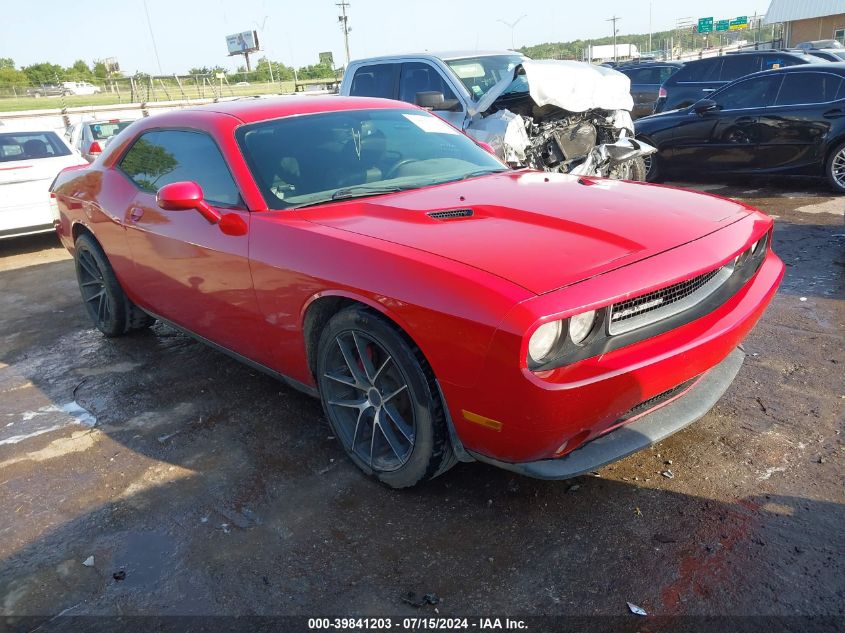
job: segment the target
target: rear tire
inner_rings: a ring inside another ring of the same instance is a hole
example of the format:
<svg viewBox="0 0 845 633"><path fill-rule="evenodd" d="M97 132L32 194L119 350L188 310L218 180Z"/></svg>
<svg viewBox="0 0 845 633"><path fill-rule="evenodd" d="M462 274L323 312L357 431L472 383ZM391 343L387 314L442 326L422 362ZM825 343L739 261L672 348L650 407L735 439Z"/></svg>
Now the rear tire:
<svg viewBox="0 0 845 633"><path fill-rule="evenodd" d="M831 152L826 164L825 174L830 185L835 192L839 194L845 194L845 143L842 143Z"/></svg>
<svg viewBox="0 0 845 633"><path fill-rule="evenodd" d="M107 337L114 337L151 326L156 321L129 300L119 283L115 274L103 250L93 237L83 233L75 242L75 265L77 278L83 301L89 316L96 327Z"/></svg>
<svg viewBox="0 0 845 633"><path fill-rule="evenodd" d="M321 335L317 357L317 380L325 414L335 435L352 461L364 472L393 488L407 488L433 478L449 469L456 461L450 444L444 409L432 372L418 348L406 339L397 327L372 311L361 307L351 307L340 312L331 319Z"/></svg>

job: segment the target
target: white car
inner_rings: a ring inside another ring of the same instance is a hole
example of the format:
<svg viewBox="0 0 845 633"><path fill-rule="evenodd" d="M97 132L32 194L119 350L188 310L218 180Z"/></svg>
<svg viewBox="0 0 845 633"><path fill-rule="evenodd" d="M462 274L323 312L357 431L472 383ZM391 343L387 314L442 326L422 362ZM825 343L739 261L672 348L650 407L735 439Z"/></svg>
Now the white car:
<svg viewBox="0 0 845 633"><path fill-rule="evenodd" d="M101 92L101 88L88 82L63 82L62 86L68 94L77 95L92 95Z"/></svg>
<svg viewBox="0 0 845 633"><path fill-rule="evenodd" d="M4 126L0 130L0 239L52 231L58 214L52 202L48 188L58 173L65 167L89 164L53 130L10 131Z"/></svg>

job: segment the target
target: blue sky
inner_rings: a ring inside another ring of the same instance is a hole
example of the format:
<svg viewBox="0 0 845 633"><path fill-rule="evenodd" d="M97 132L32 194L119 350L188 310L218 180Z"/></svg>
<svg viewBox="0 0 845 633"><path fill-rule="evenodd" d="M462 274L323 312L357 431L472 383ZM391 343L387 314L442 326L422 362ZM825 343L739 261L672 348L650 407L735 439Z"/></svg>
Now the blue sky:
<svg viewBox="0 0 845 633"><path fill-rule="evenodd" d="M418 50L510 48L511 29L497 20L512 22L527 13L514 30L516 45L606 36L612 32L606 18L618 15L620 33L648 32L650 3L654 31L670 28L678 18L714 16L718 19L765 12L770 0L711 0L705 3L682 0L580 0L533 0L529 2L509 0L350 0L351 52L353 58ZM342 35L337 18L336 0L146 0L164 73L185 72L189 67L218 64L233 69L241 58L226 57L225 35L264 26L263 46L271 58L298 66L316 63L319 51L332 51L338 65L344 60ZM143 0L4 0L0 25L0 57L12 57L18 66L46 60L67 66L78 58L89 60L115 56L125 72L143 71L157 73L158 69L145 16Z"/></svg>

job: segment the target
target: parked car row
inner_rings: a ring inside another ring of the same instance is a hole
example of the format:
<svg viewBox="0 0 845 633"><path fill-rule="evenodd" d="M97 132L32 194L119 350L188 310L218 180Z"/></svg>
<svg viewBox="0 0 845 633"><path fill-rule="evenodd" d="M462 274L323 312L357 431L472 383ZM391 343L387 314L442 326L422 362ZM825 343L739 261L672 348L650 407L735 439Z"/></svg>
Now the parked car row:
<svg viewBox="0 0 845 633"><path fill-rule="evenodd" d="M654 108L654 113L687 107L736 79L762 70L782 68L795 65L822 62L822 59L803 51L759 50L760 51L737 52L688 62L680 70L669 77L661 86Z"/></svg>

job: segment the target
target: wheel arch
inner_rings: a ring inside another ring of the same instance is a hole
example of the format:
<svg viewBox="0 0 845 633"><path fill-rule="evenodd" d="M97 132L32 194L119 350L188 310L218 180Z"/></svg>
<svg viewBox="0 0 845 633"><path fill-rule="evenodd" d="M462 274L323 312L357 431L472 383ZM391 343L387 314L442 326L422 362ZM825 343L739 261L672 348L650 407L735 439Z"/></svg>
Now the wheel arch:
<svg viewBox="0 0 845 633"><path fill-rule="evenodd" d="M822 173L826 175L828 163L836 149L840 147L845 141L845 129L829 143L824 158L822 165Z"/></svg>
<svg viewBox="0 0 845 633"><path fill-rule="evenodd" d="M72 240L75 245L76 240L83 234L87 234L99 244L99 241L96 237L91 229L81 221L77 221L72 224L71 231Z"/></svg>
<svg viewBox="0 0 845 633"><path fill-rule="evenodd" d="M321 331L332 317L343 310L357 305L374 311L394 325L400 334L419 350L426 363L432 366L419 342L410 333L409 328L402 318L386 308L383 304L366 296L343 290L331 290L318 293L309 298L303 306L300 320L305 350L307 367L316 383L315 373L317 352Z"/></svg>

